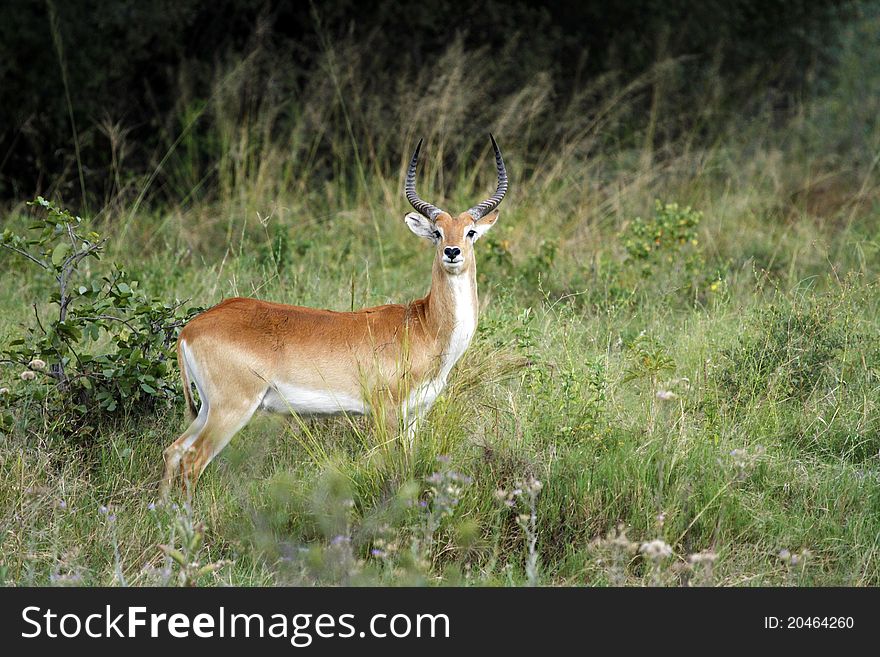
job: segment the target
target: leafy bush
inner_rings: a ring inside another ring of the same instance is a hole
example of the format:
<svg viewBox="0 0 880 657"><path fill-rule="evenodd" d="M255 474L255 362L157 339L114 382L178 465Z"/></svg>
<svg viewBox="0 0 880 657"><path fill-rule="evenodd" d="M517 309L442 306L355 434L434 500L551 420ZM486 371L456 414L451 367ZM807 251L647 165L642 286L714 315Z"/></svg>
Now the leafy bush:
<svg viewBox="0 0 880 657"><path fill-rule="evenodd" d="M619 237L628 257L620 274L624 278L629 274L631 279L634 273L646 280L664 283L663 287L668 288L667 281L678 284L674 287L687 291L691 297L700 298L707 292L715 292L721 287L721 273L709 267L698 240L698 229L703 218L702 212L673 203L666 203L656 200L652 217L645 219L637 217L626 226ZM630 281L633 286L642 285L636 281Z"/></svg>
<svg viewBox="0 0 880 657"><path fill-rule="evenodd" d="M697 229L702 219L702 213L687 207L681 209L677 203L663 203L657 199L653 216L647 220L637 216L627 227L621 235L624 248L631 259L642 264L642 274L647 277L651 275L653 267L661 263L673 264L679 261L686 272L693 273L701 268L703 260L698 248Z"/></svg>
<svg viewBox="0 0 880 657"><path fill-rule="evenodd" d="M733 400L747 401L772 390L784 398L804 399L827 381L832 365L844 346L848 330L838 301L827 296L819 299L800 299L795 303L786 298L779 298L775 304L763 307L757 312L754 324L740 336L735 345L723 351L718 377L722 387Z"/></svg>
<svg viewBox="0 0 880 657"><path fill-rule="evenodd" d="M53 278L57 286L46 301L58 310L51 319L34 303L34 322L0 348L0 361L15 368L19 382L7 388L1 402L11 409L20 398L29 397L38 399L63 432L76 432L94 423L101 415L127 409L148 412L177 395L175 378L170 376L169 361L178 330L195 311L183 311L181 302L172 304L148 297L139 290L139 284L119 264L114 264L105 276L85 281L79 269L84 260L100 258L105 242L97 233L82 231L82 220L39 196L32 204L46 210L45 218L30 227L27 235L19 235L7 228L0 237L0 246L21 256ZM4 424L12 423L12 415L6 412Z"/></svg>
<svg viewBox="0 0 880 657"><path fill-rule="evenodd" d="M606 431L607 395L607 377L603 358L593 358L578 366L568 363L557 366L545 362L531 368L527 380L535 416L545 420L537 423L536 432L543 440L576 442L601 439Z"/></svg>

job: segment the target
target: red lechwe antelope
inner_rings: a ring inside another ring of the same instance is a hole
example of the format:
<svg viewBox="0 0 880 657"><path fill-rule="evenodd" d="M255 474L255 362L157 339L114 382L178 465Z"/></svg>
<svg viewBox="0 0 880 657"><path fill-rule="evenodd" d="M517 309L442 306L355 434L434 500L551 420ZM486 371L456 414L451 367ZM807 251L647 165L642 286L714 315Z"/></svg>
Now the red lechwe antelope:
<svg viewBox="0 0 880 657"><path fill-rule="evenodd" d="M500 150L491 135L497 167L497 190L493 196L456 217L419 198L415 190L415 174L422 141L416 148L409 165L405 187L406 197L416 211L404 216L410 231L436 245L429 294L408 304L383 305L354 312L340 312L279 304L247 298L230 298L194 318L181 330L177 350L190 424L184 433L164 451L165 471L160 490L165 497L178 470L185 486L192 488L207 465L249 421L257 410L306 415L347 413L364 414L377 407L392 409L412 440L419 419L425 415L443 389L451 369L467 349L475 333L478 311L474 242L497 222L499 205L507 191L508 179ZM197 411L190 388L194 384L202 404Z"/></svg>

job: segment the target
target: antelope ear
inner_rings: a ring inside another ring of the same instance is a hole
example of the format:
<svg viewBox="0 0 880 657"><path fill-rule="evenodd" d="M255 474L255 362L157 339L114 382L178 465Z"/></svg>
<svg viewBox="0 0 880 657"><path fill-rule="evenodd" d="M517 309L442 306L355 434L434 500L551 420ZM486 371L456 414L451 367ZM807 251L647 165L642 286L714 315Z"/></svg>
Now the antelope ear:
<svg viewBox="0 0 880 657"><path fill-rule="evenodd" d="M404 219L407 225L413 233L420 237L427 239L433 243L438 242L435 233L436 229L433 223L429 219L417 212L411 212L406 215Z"/></svg>
<svg viewBox="0 0 880 657"><path fill-rule="evenodd" d="M478 233L474 238L474 242L493 227L497 221L500 213L498 209L495 210L475 222L474 229Z"/></svg>

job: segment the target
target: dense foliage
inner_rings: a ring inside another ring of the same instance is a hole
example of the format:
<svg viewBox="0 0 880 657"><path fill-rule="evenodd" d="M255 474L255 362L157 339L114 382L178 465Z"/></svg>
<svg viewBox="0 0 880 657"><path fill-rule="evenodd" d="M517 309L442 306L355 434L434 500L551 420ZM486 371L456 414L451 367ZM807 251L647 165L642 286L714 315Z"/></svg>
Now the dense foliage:
<svg viewBox="0 0 880 657"><path fill-rule="evenodd" d="M370 40L370 76L392 95L395 77L422 72L458 37L469 51L491 52L484 95L489 100L519 88L540 74L549 73L555 81L555 92L563 99L590 90L595 78L611 73L628 82L668 57L683 65L666 84L677 86L678 110L695 119L694 101L709 87L728 98L734 111L771 89L780 107L788 107L809 81L826 75L840 22L862 11L864 2L749 0L700 2L692 0L625 2L555 0L547 3L492 0L464 4L450 0L377 0L312 3L289 0L168 1L12 0L0 6L0 197L58 193L81 208L99 205L118 189L114 168L124 158L128 173L153 171L171 143L181 102L209 102L213 70L218 62L256 56L264 63L249 74L270 81L289 101L289 121L302 109L297 100L328 46ZM555 116L546 117L542 130L550 134ZM127 135L128 148L120 148L120 135Z"/></svg>
<svg viewBox="0 0 880 657"><path fill-rule="evenodd" d="M6 336L0 350L0 364L19 368L20 386L7 389L0 402L7 431L13 422L10 410L16 406L21 415L23 399L36 403L57 434L92 434L103 415L124 409L138 413L155 413L157 403L175 399L179 391L171 366L177 330L194 311L184 312L179 304L145 296L138 284L119 264L112 265L104 275L90 276L84 261L99 258L105 242L96 232L83 233L81 219L39 197L33 204L45 209L45 216L21 235L8 228L0 236L0 246L24 259L24 263L37 268L56 283L45 299L33 302L33 320L19 333Z"/></svg>

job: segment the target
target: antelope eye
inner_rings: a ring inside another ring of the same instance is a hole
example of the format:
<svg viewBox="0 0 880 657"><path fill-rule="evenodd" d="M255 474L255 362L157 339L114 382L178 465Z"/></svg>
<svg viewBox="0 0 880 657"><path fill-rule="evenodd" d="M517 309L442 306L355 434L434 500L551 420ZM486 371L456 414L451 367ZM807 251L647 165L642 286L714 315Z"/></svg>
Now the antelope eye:
<svg viewBox="0 0 880 657"><path fill-rule="evenodd" d="M436 239L441 239L442 235L441 234L438 230L435 230L433 234Z"/></svg>
<svg viewBox="0 0 880 657"><path fill-rule="evenodd" d="M467 233L467 237L472 238L476 236L476 231L472 229Z"/></svg>

